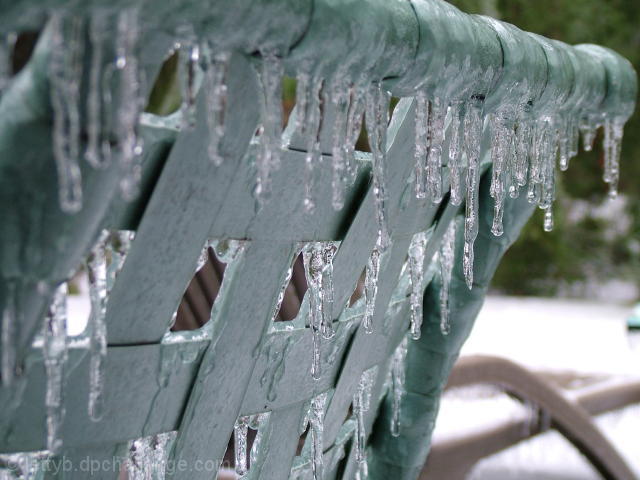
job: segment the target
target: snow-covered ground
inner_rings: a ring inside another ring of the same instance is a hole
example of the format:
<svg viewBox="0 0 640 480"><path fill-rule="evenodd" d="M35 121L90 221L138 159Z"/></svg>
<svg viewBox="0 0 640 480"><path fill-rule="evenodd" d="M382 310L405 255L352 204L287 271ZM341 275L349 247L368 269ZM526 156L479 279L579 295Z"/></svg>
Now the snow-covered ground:
<svg viewBox="0 0 640 480"><path fill-rule="evenodd" d="M620 305L571 300L506 297L489 297L479 316L474 330L463 349L462 355L485 354L503 356L537 370L619 376L640 376L640 340L628 337L626 321L632 308ZM469 477L473 480L545 480L549 479L584 480L601 478L567 441L554 431L481 461ZM445 393L433 440L479 429L505 418L521 418L529 413L527 409L517 402L491 388L474 387L464 392ZM640 479L640 443L637 438L640 427L640 405L598 417L597 422L634 469Z"/></svg>

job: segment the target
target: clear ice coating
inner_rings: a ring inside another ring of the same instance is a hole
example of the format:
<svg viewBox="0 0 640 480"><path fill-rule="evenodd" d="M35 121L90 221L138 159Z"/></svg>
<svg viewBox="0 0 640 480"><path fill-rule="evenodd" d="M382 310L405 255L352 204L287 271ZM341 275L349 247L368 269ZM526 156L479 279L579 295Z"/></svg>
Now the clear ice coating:
<svg viewBox="0 0 640 480"><path fill-rule="evenodd" d="M387 220L386 204L387 200L386 185L386 159L387 137L387 128L389 121L389 110L390 94L383 88L382 83L379 82L371 86L367 94L365 116L372 156L373 191L378 229L378 242L381 249L386 249L390 242Z"/></svg>
<svg viewBox="0 0 640 480"><path fill-rule="evenodd" d="M169 448L176 436L176 432L167 432L134 440L129 443L129 450L126 465L128 480L141 480L164 479L167 466Z"/></svg>
<svg viewBox="0 0 640 480"><path fill-rule="evenodd" d="M365 333L372 333L373 329L373 318L378 290L378 281L380 269L380 261L382 250L380 243L380 237L371 253L366 266L365 273L364 293L365 301L365 310L362 322Z"/></svg>
<svg viewBox="0 0 640 480"><path fill-rule="evenodd" d="M234 426L234 444L235 466L235 470L238 475L242 476L246 474L248 470L247 459L247 438L249 418L248 416L239 416Z"/></svg>
<svg viewBox="0 0 640 480"><path fill-rule="evenodd" d="M412 338L419 339L421 335L421 329L423 318L423 310L422 306L424 271L425 250L427 238L426 232L419 232L414 235L409 248L408 257L408 264L410 277L411 291L410 298L411 320L410 328Z"/></svg>
<svg viewBox="0 0 640 480"><path fill-rule="evenodd" d="M468 165L466 183L466 194L465 217L463 263L463 271L468 288L471 289L473 284L474 243L478 233L479 194L480 162L480 150L484 119L482 113L482 103L473 100L467 107L464 120L464 150L467 157Z"/></svg>
<svg viewBox="0 0 640 480"><path fill-rule="evenodd" d="M346 78L342 76L338 76L331 84L330 99L334 112L334 120L332 146L332 164L333 168L332 187L332 204L334 209L339 210L343 208L345 197L346 172L347 166L344 146L346 142L350 100L349 86Z"/></svg>
<svg viewBox="0 0 640 480"><path fill-rule="evenodd" d="M47 443L47 450L53 453L58 452L62 446L62 439L60 435L65 413L63 403L64 372L68 354L67 337L67 295L68 289L67 284L63 283L56 290L45 321L43 351L44 361L47 376L45 402L46 409Z"/></svg>
<svg viewBox="0 0 640 480"><path fill-rule="evenodd" d="M306 141L305 169L304 180L304 198L303 202L304 210L309 213L314 211L316 205L314 195L314 167L322 161L322 154L320 146L320 134L323 120L322 111L322 102L324 81L320 78L312 77L307 73L301 72L297 76L298 82L296 96L297 100L296 127Z"/></svg>
<svg viewBox="0 0 640 480"><path fill-rule="evenodd" d="M2 377L2 385L6 387L10 386L13 382L16 372L16 354L17 332L19 325L19 311L16 287L14 282L7 282L7 296L1 320L1 359L0 357L1 368L0 373Z"/></svg>
<svg viewBox="0 0 640 480"><path fill-rule="evenodd" d="M34 452L26 452L6 454L0 454L0 480L36 480L42 477L42 469L50 455L48 451L38 451Z"/></svg>
<svg viewBox="0 0 640 480"><path fill-rule="evenodd" d="M332 338L335 332L332 325L333 291L333 257L337 248L335 242L314 242L306 244L303 250L303 258L309 294L309 324L311 328L313 338L312 377L317 380L321 374L321 359L320 350L322 338Z"/></svg>
<svg viewBox="0 0 640 480"><path fill-rule="evenodd" d="M442 283L440 291L440 309L441 315L440 330L443 335L447 335L450 330L450 304L449 300L450 294L450 286L454 262L455 250L455 246L456 226L455 221L452 221L447 230L442 240L439 253L439 258L441 270L441 279Z"/></svg>
<svg viewBox="0 0 640 480"><path fill-rule="evenodd" d="M230 56L229 52L219 52L215 53L211 50L204 56L206 69L205 78L205 90L208 128L209 132L208 154L210 159L214 165L219 166L223 163L223 157L220 148L221 142L225 132L225 113L227 102L227 79L228 67Z"/></svg>
<svg viewBox="0 0 640 480"><path fill-rule="evenodd" d="M89 255L87 262L87 269L89 285L89 292L91 303L91 312L88 324L90 357L88 414L93 421L99 421L104 414L102 401L104 378L104 364L107 353L107 334L105 321L107 298L107 272L106 243L110 233L104 230Z"/></svg>
<svg viewBox="0 0 640 480"><path fill-rule="evenodd" d="M140 33L139 12L137 8L131 8L120 11L117 18L116 59L115 66L118 76L118 102L115 133L119 159L124 172L120 185L121 194L125 200L131 200L137 196L141 174L141 162L142 146L137 134L137 127L144 100L142 93L141 77L139 69L139 64L136 52Z"/></svg>
<svg viewBox="0 0 640 480"><path fill-rule="evenodd" d="M250 416L249 421L249 427L257 432L253 442L249 455L250 461L250 465L254 464L257 461L261 446L264 432L264 427L270 415L268 412Z"/></svg>
<svg viewBox="0 0 640 480"><path fill-rule="evenodd" d="M492 134L492 161L493 165L490 192L491 197L494 199L494 216L491 230L494 236L501 236L503 233L503 226L502 221L504 209L504 203L508 189L509 163L510 159L513 158L514 140L513 129L509 120L500 113L490 115Z"/></svg>
<svg viewBox="0 0 640 480"><path fill-rule="evenodd" d="M200 47L191 28L187 27L181 29L180 35L182 38L180 45L179 62L179 75L181 95L182 128L194 128L196 120L196 101L197 89L196 80L200 59Z"/></svg>
<svg viewBox="0 0 640 480"><path fill-rule="evenodd" d="M80 118L80 83L82 76L82 58L84 53L83 30L83 23L81 17L69 16L59 12L54 12L51 17L51 54L49 62L50 95L53 112L53 127L52 131L53 151L57 172L59 201L61 210L67 213L77 213L82 207L82 178L79 164L81 135Z"/></svg>
<svg viewBox="0 0 640 480"><path fill-rule="evenodd" d="M89 76L89 84L87 98L87 145L84 156L88 163L95 168L105 168L111 163L111 147L108 133L111 120L111 96L110 83L113 73L113 65L104 66L104 47L109 37L109 14L105 11L97 10L91 14L89 24L89 33L91 49L91 60Z"/></svg>
<svg viewBox="0 0 640 480"><path fill-rule="evenodd" d="M604 151L604 172L603 179L609 186L608 194L610 198L616 198L618 191L619 173L619 168L622 140L623 136L624 118L607 116L604 125L604 139L603 143Z"/></svg>
<svg viewBox="0 0 640 480"><path fill-rule="evenodd" d="M407 353L407 339L406 336L396 349L392 358L391 367L391 386L392 412L390 429L391 435L397 438L400 434L401 401L405 391L405 361Z"/></svg>
<svg viewBox="0 0 640 480"><path fill-rule="evenodd" d="M368 471L366 455L366 435L364 414L370 409L370 403L371 391L377 375L377 368L373 367L362 374L353 398L352 407L353 414L356 422L354 433L355 460L357 464L358 478L366 479L368 475Z"/></svg>
<svg viewBox="0 0 640 480"><path fill-rule="evenodd" d="M415 141L415 193L418 198L429 198L435 203L439 203L443 197L442 178L442 145L444 141L444 125L447 107L441 99L430 101L425 92L421 91L416 94ZM450 146L449 156L453 154L458 155L454 146Z"/></svg>
<svg viewBox="0 0 640 480"><path fill-rule="evenodd" d="M282 61L274 52L263 52L262 69L260 77L262 85L262 124L260 128L260 149L256 161L257 176L254 194L259 204L263 204L268 199L271 192L271 173L280 167L280 159L282 144L282 119L283 115L282 104L282 84L283 68Z"/></svg>
<svg viewBox="0 0 640 480"><path fill-rule="evenodd" d="M314 480L322 480L324 477L323 442L325 406L327 398L327 393L325 392L314 397L311 402L310 414L309 418L312 443L312 471Z"/></svg>
<svg viewBox="0 0 640 480"><path fill-rule="evenodd" d="M464 133L465 103L460 102L450 106L451 118L451 141L449 147L449 161L448 165L450 174L450 197L452 205L461 205L464 198L462 180L462 160Z"/></svg>

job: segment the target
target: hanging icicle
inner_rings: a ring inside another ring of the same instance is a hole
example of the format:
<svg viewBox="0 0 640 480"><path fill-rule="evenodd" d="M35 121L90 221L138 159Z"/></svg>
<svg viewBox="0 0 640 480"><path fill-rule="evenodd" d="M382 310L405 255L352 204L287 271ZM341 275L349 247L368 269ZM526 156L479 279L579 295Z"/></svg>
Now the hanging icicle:
<svg viewBox="0 0 640 480"><path fill-rule="evenodd" d="M410 300L411 316L411 325L410 327L412 338L418 340L421 335L421 329L423 318L423 310L422 306L424 271L425 250L427 237L425 232L419 232L414 235L409 249L408 260L411 288Z"/></svg>
<svg viewBox="0 0 640 480"><path fill-rule="evenodd" d="M623 136L624 121L623 118L607 116L604 125L604 138L603 142L604 152L604 172L603 179L609 186L608 194L610 198L616 198L618 191L620 154Z"/></svg>
<svg viewBox="0 0 640 480"><path fill-rule="evenodd" d="M179 61L179 76L181 92L182 129L190 129L195 126L196 118L196 97L197 93L196 80L200 59L200 46L191 27L181 28L180 36L183 37L180 44Z"/></svg>
<svg viewBox="0 0 640 480"><path fill-rule="evenodd" d="M440 99L436 99L430 103L430 111L428 125L427 129L428 131L429 146L427 150L426 169L426 191L433 204L438 204L442 201L443 191L442 166L442 145L444 141L444 125L447 108Z"/></svg>
<svg viewBox="0 0 640 480"><path fill-rule="evenodd" d="M405 361L407 353L407 338L405 337L396 349L393 355L391 363L391 385L392 407L392 412L390 430L392 436L397 437L400 435L401 404L402 398L405 392Z"/></svg>
<svg viewBox="0 0 640 480"><path fill-rule="evenodd" d="M309 418L312 447L312 471L314 480L322 480L324 476L323 438L324 426L325 405L327 398L327 392L314 396L311 402L310 414Z"/></svg>
<svg viewBox="0 0 640 480"><path fill-rule="evenodd" d="M380 259L382 252L380 245L380 238L379 238L368 260L365 272L364 292L365 300L365 310L362 322L362 325L366 333L372 333L373 329L373 316L375 311L375 307L378 289L378 281L380 269Z"/></svg>
<svg viewBox="0 0 640 480"><path fill-rule="evenodd" d="M357 464L359 478L364 479L368 478L368 469L366 455L366 439L365 420L364 415L369 410L371 393L373 385L377 376L377 367L364 371L361 377L355 394L353 398L352 409L356 422L354 434L355 460Z"/></svg>
<svg viewBox="0 0 640 480"><path fill-rule="evenodd" d="M309 324L311 328L313 339L312 375L315 380L319 379L321 374L321 361L320 350L322 338L331 338L334 334L331 315L333 300L333 282L332 275L333 269L332 262L336 247L332 242L313 242L306 245L303 251L303 256L306 278L309 290Z"/></svg>
<svg viewBox="0 0 640 480"><path fill-rule="evenodd" d="M449 161L448 165L450 174L450 198L453 205L461 205L463 198L462 171L462 156L464 136L465 103L460 102L450 106L451 116L451 141L449 147Z"/></svg>
<svg viewBox="0 0 640 480"><path fill-rule="evenodd" d="M443 335L447 335L450 330L450 304L449 300L450 294L450 286L454 262L456 229L455 221L452 221L448 227L441 244L439 254L439 258L441 270L440 311L441 315L440 330Z"/></svg>
<svg viewBox="0 0 640 480"><path fill-rule="evenodd" d="M45 320L43 352L47 379L45 401L47 416L46 420L47 430L47 450L53 453L59 452L62 445L61 431L63 424L65 412L64 407L64 382L65 366L67 359L67 284L63 283L57 288Z"/></svg>
<svg viewBox="0 0 640 480"><path fill-rule="evenodd" d="M304 209L308 214L315 210L314 186L315 181L314 174L315 166L322 162L322 154L320 144L320 135L323 119L322 114L323 80L315 77L308 80L304 78L309 74L299 74L298 93L301 102L298 106L298 115L295 120L298 130L306 140L305 170L304 183L304 198L303 203Z"/></svg>
<svg viewBox="0 0 640 480"><path fill-rule="evenodd" d="M463 259L463 271L468 288L471 289L473 284L474 243L478 233L479 186L480 170L480 148L483 129L482 103L473 100L467 108L464 123L464 147L468 162L466 186L466 198Z"/></svg>
<svg viewBox="0 0 640 480"><path fill-rule="evenodd" d="M345 77L340 75L332 82L330 96L334 114L334 121L332 145L332 163L333 167L332 188L332 205L335 210L343 209L345 197L347 161L345 154L345 146L347 142L347 132L349 115L350 97L349 85Z"/></svg>
<svg viewBox="0 0 640 480"><path fill-rule="evenodd" d="M386 165L387 127L389 120L389 109L390 95L383 87L380 81L370 88L367 96L366 119L370 145L372 153L373 193L374 197L378 230L378 240L379 246L383 251L388 247L390 240L387 219L386 204L387 200L386 185Z"/></svg>
<svg viewBox="0 0 640 480"><path fill-rule="evenodd" d="M234 427L234 443L235 465L235 470L238 475L242 476L246 474L248 470L247 461L247 439L249 416L239 416Z"/></svg>
<svg viewBox="0 0 640 480"><path fill-rule="evenodd" d="M82 178L79 164L80 150L80 92L82 75L83 39L83 23L81 17L67 16L59 12L54 12L51 18L51 55L49 63L49 74L51 91L50 95L53 112L53 150L57 171L60 208L66 213L77 213L82 207Z"/></svg>
<svg viewBox="0 0 640 480"><path fill-rule="evenodd" d="M113 74L112 65L105 67L104 62L104 48L109 38L109 29L111 17L107 11L97 10L90 15L89 31L91 50L91 63L89 75L89 86L87 100L87 129L88 139L84 157L93 168L105 168L111 163L111 148L109 140L109 133L111 122L111 99L110 82Z"/></svg>
<svg viewBox="0 0 640 480"><path fill-rule="evenodd" d="M87 266L89 286L89 292L91 303L91 312L88 324L90 357L88 414L93 421L99 421L104 413L103 409L104 365L107 353L107 334L105 321L107 298L107 261L105 253L107 240L109 236L108 231L103 231L96 244L91 251L87 261Z"/></svg>
<svg viewBox="0 0 640 480"><path fill-rule="evenodd" d="M415 152L414 156L415 160L415 193L417 198L426 198L427 194L426 172L427 168L426 160L429 147L429 128L430 104L424 91L419 91L415 98L416 105L415 124Z"/></svg>
<svg viewBox="0 0 640 480"><path fill-rule="evenodd" d="M223 163L224 158L220 149L221 143L225 133L225 114L227 103L227 78L230 55L228 52L219 52L215 53L210 49L209 54L204 56L206 69L205 80L206 84L205 88L205 92L207 112L206 116L207 120L209 134L208 153L210 159L214 165L219 166Z"/></svg>
<svg viewBox="0 0 640 480"><path fill-rule="evenodd" d="M139 12L137 8L131 8L119 12L117 20L116 57L115 66L119 77L118 86L118 105L116 115L116 141L120 163L124 173L120 185L121 194L125 200L131 200L137 197L141 175L141 162L142 146L137 134L137 128L143 105L142 89L138 59L136 53L140 33Z"/></svg>
<svg viewBox="0 0 640 480"><path fill-rule="evenodd" d="M260 77L263 91L262 100L262 125L260 129L260 151L256 160L257 177L254 194L260 206L267 201L271 192L271 174L280 167L280 159L282 144L282 83L283 69L282 60L273 52L263 52L262 69Z"/></svg>

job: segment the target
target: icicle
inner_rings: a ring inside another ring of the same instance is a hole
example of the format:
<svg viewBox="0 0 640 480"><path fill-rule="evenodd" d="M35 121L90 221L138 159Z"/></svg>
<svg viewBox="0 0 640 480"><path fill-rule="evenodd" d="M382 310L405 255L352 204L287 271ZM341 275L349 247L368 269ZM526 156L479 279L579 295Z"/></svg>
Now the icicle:
<svg viewBox="0 0 640 480"><path fill-rule="evenodd" d="M179 59L179 75L181 91L181 96L182 128L194 128L196 120L196 97L197 93L196 86L196 78L198 67L200 60L200 47L191 28L187 26L182 33L184 38L181 44Z"/></svg>
<svg viewBox="0 0 640 480"><path fill-rule="evenodd" d="M331 316L331 310L333 299L332 261L336 246L330 242L313 242L306 245L303 251L303 256L306 278L309 289L309 324L311 328L313 337L313 352L312 375L315 380L320 379L321 369L321 359L320 355L321 337L330 338L334 335Z"/></svg>
<svg viewBox="0 0 640 480"><path fill-rule="evenodd" d="M14 47L17 39L17 34L10 32L12 33L4 33L0 34L0 97L3 92L9 85L12 73L12 60Z"/></svg>
<svg viewBox="0 0 640 480"><path fill-rule="evenodd" d="M468 288L471 289L473 284L474 243L478 233L478 213L479 203L478 194L480 171L479 159L480 155L480 147L483 128L483 121L481 113L482 107L480 103L474 102L467 110L465 118L465 151L468 161L468 167L466 185L467 192L466 197L463 264L463 271Z"/></svg>
<svg viewBox="0 0 640 480"><path fill-rule="evenodd" d="M409 268L411 288L410 302L411 314L411 334L414 339L419 339L421 334L421 327L423 319L422 299L423 293L424 265L426 241L426 232L421 232L414 235L409 249Z"/></svg>
<svg viewBox="0 0 640 480"><path fill-rule="evenodd" d="M83 54L82 23L80 17L66 17L57 11L51 17L52 41L49 69L51 91L50 95L53 112L53 151L57 169L59 200L62 211L69 213L78 212L82 206L82 179L79 165L80 147L80 84L82 77L82 58Z"/></svg>
<svg viewBox="0 0 640 480"><path fill-rule="evenodd" d="M433 204L437 204L441 202L443 194L442 175L442 146L444 139L444 125L447 108L440 99L435 99L431 104L428 126L428 130L429 146L427 151L426 168L426 190Z"/></svg>
<svg viewBox="0 0 640 480"><path fill-rule="evenodd" d="M322 248L322 262L323 264L321 290L322 288L322 334L324 338L328 339L332 338L335 334L332 323L332 319L334 299L333 268L333 259L337 250L337 245L333 242L324 242Z"/></svg>
<svg viewBox="0 0 640 480"><path fill-rule="evenodd" d="M605 168L603 177L605 182L609 184L609 190L608 194L610 198L615 198L618 192L619 172L619 166L622 140L623 136L624 120L618 117L607 117L605 121L604 130L604 164Z"/></svg>
<svg viewBox="0 0 640 480"><path fill-rule="evenodd" d="M355 439L355 460L358 465L358 471L361 479L367 478L366 440L366 434L364 420L364 414L370 409L370 400L371 392L377 373L377 367L363 372L361 377L355 394L353 398L352 408L356 421L356 425L354 433Z"/></svg>
<svg viewBox="0 0 640 480"><path fill-rule="evenodd" d="M532 126L530 122L526 120L521 120L518 124L516 132L515 144L515 153L516 157L515 164L515 178L517 187L521 187L527 184L527 177L532 138Z"/></svg>
<svg viewBox="0 0 640 480"><path fill-rule="evenodd" d="M388 92L383 89L381 81L371 87L367 96L366 120L372 154L373 190L378 228L378 240L379 246L383 251L387 248L390 242L387 220L386 207L387 196L386 191L386 160L387 128L389 117L389 106L390 96Z"/></svg>
<svg viewBox="0 0 640 480"><path fill-rule="evenodd" d="M311 93L311 75L306 71L303 70L298 72L296 79L296 107L295 130L301 134L305 133L309 115L309 108Z"/></svg>
<svg viewBox="0 0 640 480"><path fill-rule="evenodd" d="M450 330L450 307L449 303L450 285L454 263L455 247L455 238L456 234L455 221L452 221L447 230L442 240L439 253L441 272L440 307L441 319L440 328L442 335L447 335Z"/></svg>
<svg viewBox="0 0 640 480"><path fill-rule="evenodd" d="M309 87L309 91L305 94L307 98L303 102L303 107L307 110L303 113L305 121L301 131L306 137L305 173L304 184L305 191L303 203L305 211L309 213L315 209L314 188L314 167L322 161L322 157L320 145L320 134L322 126L322 96L323 80L315 78L310 81ZM307 102L305 107L304 102Z"/></svg>
<svg viewBox="0 0 640 480"><path fill-rule="evenodd" d="M463 197L461 171L462 167L462 147L464 135L464 131L465 103L459 103L451 106L451 141L449 147L449 161L451 201L452 205L461 205Z"/></svg>
<svg viewBox="0 0 640 480"><path fill-rule="evenodd" d="M404 371L407 350L407 340L406 336L396 349L392 358L391 375L392 414L390 430L393 437L398 437L400 434L401 399L404 394L405 369Z"/></svg>
<svg viewBox="0 0 640 480"><path fill-rule="evenodd" d="M415 126L415 193L417 198L426 198L427 194L426 184L426 180L425 176L427 167L426 163L427 153L429 146L428 126L429 120L429 110L430 104L424 91L419 91L415 98L416 107Z"/></svg>
<svg viewBox="0 0 640 480"><path fill-rule="evenodd" d="M558 127L559 133L559 142L558 146L559 150L559 167L561 171L565 171L569 168L570 153L571 145L570 147L571 137L571 132L570 134L571 127L569 119L564 118L560 118Z"/></svg>
<svg viewBox="0 0 640 480"><path fill-rule="evenodd" d="M333 166L332 189L332 205L335 210L339 210L343 208L344 202L347 162L346 164L345 147L347 140L347 127L349 114L350 96L349 88L346 79L342 77L338 77L332 84L331 89L331 102L333 106L334 114L334 124L332 144L332 162Z"/></svg>
<svg viewBox="0 0 640 480"><path fill-rule="evenodd" d="M224 159L220 151L220 145L225 132L225 112L227 100L227 82L226 84L230 55L227 51L226 52L211 53L205 57L207 70L205 78L206 86L205 91L207 110L206 115L209 131L208 156L215 166L220 166Z"/></svg>
<svg viewBox="0 0 640 480"><path fill-rule="evenodd" d="M550 206L546 208L544 215L544 231L546 232L550 232L553 230L554 224L552 208L551 206Z"/></svg>
<svg viewBox="0 0 640 480"><path fill-rule="evenodd" d="M578 154L579 148L580 133L578 125L578 121L574 118L569 118L569 135L570 139L569 144L569 158L573 158Z"/></svg>
<svg viewBox="0 0 640 480"><path fill-rule="evenodd" d="M262 126L260 130L260 151L256 161L257 177L254 194L261 206L268 199L271 192L271 173L280 167L280 156L282 137L282 82L283 68L282 61L274 52L263 52L261 79L263 91L262 112Z"/></svg>
<svg viewBox="0 0 640 480"><path fill-rule="evenodd" d="M504 119L498 114L492 116L492 161L493 163L490 193L495 202L494 211L494 217L491 230L494 236L501 236L503 232L502 217L507 188L508 162L513 144L513 132Z"/></svg>
<svg viewBox="0 0 640 480"><path fill-rule="evenodd" d="M7 282L6 287L6 297L4 309L2 313L2 322L0 334L2 339L1 348L1 365L2 385L7 388L12 384L16 374L16 355L17 333L20 324L19 319L19 311L16 287L15 282Z"/></svg>
<svg viewBox="0 0 640 480"><path fill-rule="evenodd" d="M105 320L107 297L107 271L105 249L108 232L103 231L88 258L87 265L89 284L89 291L91 302L91 312L88 325L90 338L90 370L88 411L90 418L94 421L99 421L104 414L103 409L102 398L104 383L104 363L107 353L107 334Z"/></svg>
<svg viewBox="0 0 640 480"><path fill-rule="evenodd" d="M310 417L309 421L312 440L312 470L314 480L322 480L324 476L323 443L324 419L324 410L327 398L326 392L314 397L311 402Z"/></svg>
<svg viewBox="0 0 640 480"><path fill-rule="evenodd" d="M381 249L378 240L368 260L365 272L364 294L365 296L365 310L362 325L366 333L372 333L373 329L373 318L378 288L378 281L380 266Z"/></svg>
<svg viewBox="0 0 640 480"><path fill-rule="evenodd" d="M250 416L249 421L249 428L253 429L256 433L249 455L250 465L252 465L257 461L261 446L264 430L264 426L266 422L269 417L269 413L262 413Z"/></svg>
<svg viewBox="0 0 640 480"><path fill-rule="evenodd" d="M65 413L63 402L64 373L67 356L67 284L63 283L57 289L47 315L45 324L43 354L47 377L47 381L45 402L47 413L47 450L54 453L58 452L63 444L60 435Z"/></svg>
<svg viewBox="0 0 640 480"><path fill-rule="evenodd" d="M107 12L102 10L98 10L91 14L89 30L91 45L91 64L89 76L89 85L87 101L87 122L88 140L85 158L89 164L95 168L104 168L110 164L110 147L108 137L105 133L105 126L109 125L110 119L106 118L104 110L108 105L103 106L103 102L110 99L110 92L105 98L103 82L108 73L103 69L104 57L104 46L108 38L109 33L108 24L109 16Z"/></svg>
<svg viewBox="0 0 640 480"><path fill-rule="evenodd" d="M247 465L247 438L249 417L245 416L239 416L234 427L234 442L235 464L235 470L238 475L242 476L246 474L248 470Z"/></svg>
<svg viewBox="0 0 640 480"><path fill-rule="evenodd" d="M599 115L595 114L589 114L582 117L579 125L579 129L582 134L583 138L583 147L585 151L592 151L594 142L598 128L601 124L600 120Z"/></svg>
<svg viewBox="0 0 640 480"><path fill-rule="evenodd" d="M142 152L142 147L137 135L137 127L140 113L143 108L138 60L135 53L140 32L139 19L139 12L136 7L119 12L117 22L116 57L115 65L119 75L118 90L119 94L116 124L116 138L120 163L125 173L120 184L120 189L125 200L131 200L137 196L141 172L140 159Z"/></svg>
<svg viewBox="0 0 640 480"><path fill-rule="evenodd" d="M347 125L346 142L344 146L344 151L346 166L347 183L351 184L355 181L357 170L357 166L355 162L355 148L362 128L362 124L366 103L366 88L361 84L356 84L352 89Z"/></svg>

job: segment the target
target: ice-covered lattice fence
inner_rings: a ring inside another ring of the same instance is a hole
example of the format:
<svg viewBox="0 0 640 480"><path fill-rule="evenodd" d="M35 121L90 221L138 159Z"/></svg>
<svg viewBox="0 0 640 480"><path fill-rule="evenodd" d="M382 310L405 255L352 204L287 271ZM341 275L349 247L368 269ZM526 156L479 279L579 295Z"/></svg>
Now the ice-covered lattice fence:
<svg viewBox="0 0 640 480"><path fill-rule="evenodd" d="M465 14L438 0L252 0L100 2L0 0L0 225L1 388L0 463L27 477L86 478L81 459L102 461L99 478L164 478L204 479L214 476L233 433L236 472L249 478L413 478L425 459L440 390L461 344L470 329L496 264L536 205L545 210L545 230L553 228L554 177L578 153L579 133L590 150L597 128L604 127L605 179L615 196L623 125L635 109L636 75L629 63L612 51L593 45L567 46L486 17ZM187 285L212 247L227 269L208 322L200 329L182 333L169 330ZM163 63L177 53L182 106L176 113L163 117L142 111ZM84 264L90 281L92 312L86 332L81 337L66 337L67 280ZM295 258L302 252L308 289L295 320L275 323ZM40 37L27 65L14 77L10 64L16 41L32 30ZM297 77L296 108L283 130L282 77ZM364 297L351 305L347 303L364 270ZM355 150L364 123L371 153ZM258 430L250 452L247 431ZM389 120L391 95L400 98Z"/></svg>

